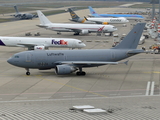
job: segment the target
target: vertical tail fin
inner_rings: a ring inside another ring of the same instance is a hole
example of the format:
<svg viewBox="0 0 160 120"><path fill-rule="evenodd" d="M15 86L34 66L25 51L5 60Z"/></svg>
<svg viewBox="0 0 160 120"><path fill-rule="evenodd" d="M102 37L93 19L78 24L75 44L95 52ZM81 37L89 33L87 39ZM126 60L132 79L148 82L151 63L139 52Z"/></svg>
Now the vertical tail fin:
<svg viewBox="0 0 160 120"><path fill-rule="evenodd" d="M94 9L90 6L88 6L89 10L90 10L90 14L97 14Z"/></svg>
<svg viewBox="0 0 160 120"><path fill-rule="evenodd" d="M68 12L69 11L72 18L74 21L74 19L77 20L79 19L79 16L70 8L68 8Z"/></svg>
<svg viewBox="0 0 160 120"><path fill-rule="evenodd" d="M19 13L17 6L15 4L14 8L17 14Z"/></svg>
<svg viewBox="0 0 160 120"><path fill-rule="evenodd" d="M94 9L90 6L88 6L89 10L90 10L90 14L92 15L89 16L96 17L100 17L99 14L96 13Z"/></svg>
<svg viewBox="0 0 160 120"><path fill-rule="evenodd" d="M135 26L127 35L117 46L112 49L136 49L138 45L139 41L144 29L146 23L137 23L137 25L135 25Z"/></svg>
<svg viewBox="0 0 160 120"><path fill-rule="evenodd" d="M45 15L39 10L37 10L37 13L40 20L40 23L43 25L50 24L51 23Z"/></svg>

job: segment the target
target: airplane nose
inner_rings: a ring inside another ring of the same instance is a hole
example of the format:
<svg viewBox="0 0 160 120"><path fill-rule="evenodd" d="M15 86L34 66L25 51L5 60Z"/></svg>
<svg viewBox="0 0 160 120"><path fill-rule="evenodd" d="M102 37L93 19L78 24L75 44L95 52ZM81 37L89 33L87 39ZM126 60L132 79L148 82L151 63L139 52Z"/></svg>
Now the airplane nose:
<svg viewBox="0 0 160 120"><path fill-rule="evenodd" d="M10 58L6 61L10 64L13 64L13 62L12 58Z"/></svg>
<svg viewBox="0 0 160 120"><path fill-rule="evenodd" d="M80 45L81 48L86 47L86 44L82 43Z"/></svg>
<svg viewBox="0 0 160 120"><path fill-rule="evenodd" d="M86 44L83 43L82 47L86 47Z"/></svg>

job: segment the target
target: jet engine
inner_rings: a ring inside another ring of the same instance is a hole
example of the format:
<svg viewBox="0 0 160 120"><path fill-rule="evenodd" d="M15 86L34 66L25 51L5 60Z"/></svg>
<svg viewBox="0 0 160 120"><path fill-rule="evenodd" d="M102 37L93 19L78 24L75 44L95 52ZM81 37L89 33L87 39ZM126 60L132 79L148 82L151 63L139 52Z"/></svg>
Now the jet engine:
<svg viewBox="0 0 160 120"><path fill-rule="evenodd" d="M106 22L101 23L104 25L108 25L110 23Z"/></svg>
<svg viewBox="0 0 160 120"><path fill-rule="evenodd" d="M58 75L62 75L69 74L76 71L77 69L75 67L67 65L57 65L55 69L56 74Z"/></svg>
<svg viewBox="0 0 160 120"><path fill-rule="evenodd" d="M44 50L45 48L45 46L34 46L34 50Z"/></svg>
<svg viewBox="0 0 160 120"><path fill-rule="evenodd" d="M84 34L88 34L90 32L87 30L82 30L81 33Z"/></svg>

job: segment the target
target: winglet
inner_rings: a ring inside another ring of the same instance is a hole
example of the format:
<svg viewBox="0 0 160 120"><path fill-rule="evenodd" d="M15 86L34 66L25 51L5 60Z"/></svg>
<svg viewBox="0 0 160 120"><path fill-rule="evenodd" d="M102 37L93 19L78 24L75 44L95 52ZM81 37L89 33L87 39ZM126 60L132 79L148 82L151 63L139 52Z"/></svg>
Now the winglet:
<svg viewBox="0 0 160 120"><path fill-rule="evenodd" d="M128 61L130 60L128 60L124 62L118 62L118 64L123 64L128 65Z"/></svg>
<svg viewBox="0 0 160 120"><path fill-rule="evenodd" d="M128 61L130 60L128 60L123 63L126 65L128 65Z"/></svg>
<svg viewBox="0 0 160 120"><path fill-rule="evenodd" d="M88 20L84 15L85 20L87 20L88 22Z"/></svg>

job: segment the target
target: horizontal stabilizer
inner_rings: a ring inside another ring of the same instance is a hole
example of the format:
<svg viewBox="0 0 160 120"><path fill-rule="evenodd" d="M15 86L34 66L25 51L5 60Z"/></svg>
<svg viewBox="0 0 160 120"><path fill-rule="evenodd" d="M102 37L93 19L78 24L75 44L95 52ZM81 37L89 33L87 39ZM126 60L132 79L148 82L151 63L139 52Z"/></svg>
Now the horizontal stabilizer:
<svg viewBox="0 0 160 120"><path fill-rule="evenodd" d="M137 54L142 53L146 53L146 51L142 50L138 49L140 50L136 49L138 50L134 49L136 50L131 50L126 53L129 54Z"/></svg>
<svg viewBox="0 0 160 120"><path fill-rule="evenodd" d="M44 28L49 27L44 25L43 25L39 24L41 25L35 25L39 27Z"/></svg>

